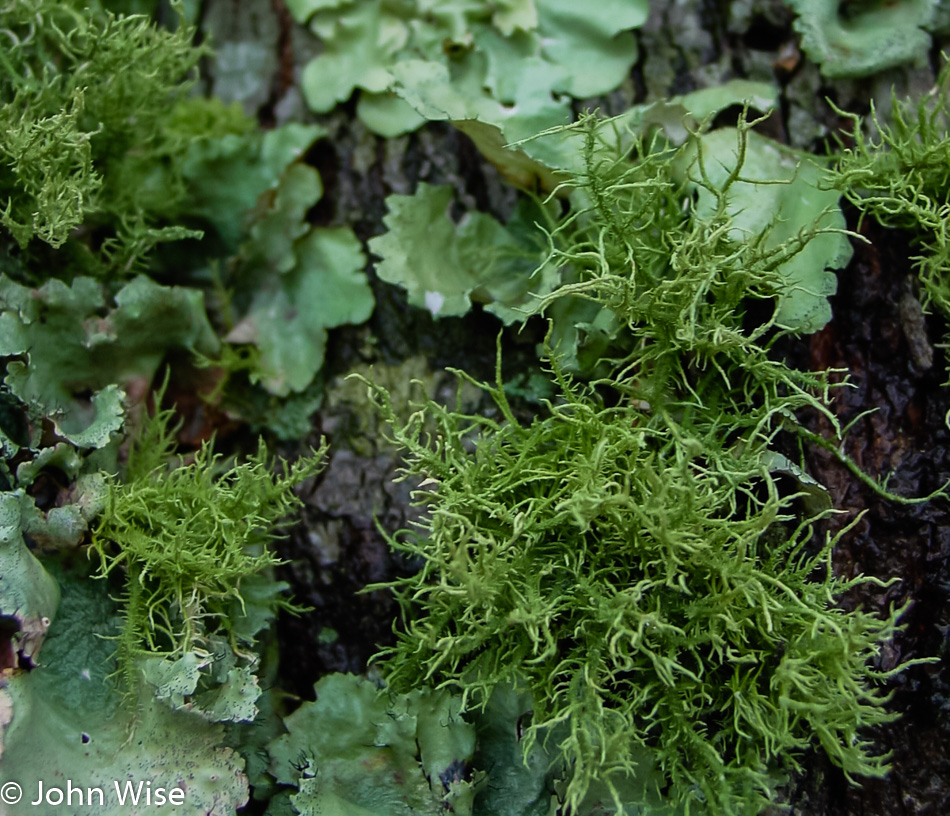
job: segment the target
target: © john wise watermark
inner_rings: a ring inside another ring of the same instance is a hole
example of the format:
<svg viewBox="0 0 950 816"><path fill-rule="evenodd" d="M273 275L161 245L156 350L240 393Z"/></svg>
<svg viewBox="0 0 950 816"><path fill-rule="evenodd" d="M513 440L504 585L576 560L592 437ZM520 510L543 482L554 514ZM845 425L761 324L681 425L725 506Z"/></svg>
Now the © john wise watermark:
<svg viewBox="0 0 950 816"><path fill-rule="evenodd" d="M0 788L0 805L20 805L16 813L23 812L26 807L42 807L45 814L50 807L82 807L87 808L108 807L166 807L172 810L186 803L186 791L182 787L157 784L151 780L114 780L104 785L94 786L83 786L68 778L52 784L40 779L31 787L22 785L15 781L7 781Z"/></svg>

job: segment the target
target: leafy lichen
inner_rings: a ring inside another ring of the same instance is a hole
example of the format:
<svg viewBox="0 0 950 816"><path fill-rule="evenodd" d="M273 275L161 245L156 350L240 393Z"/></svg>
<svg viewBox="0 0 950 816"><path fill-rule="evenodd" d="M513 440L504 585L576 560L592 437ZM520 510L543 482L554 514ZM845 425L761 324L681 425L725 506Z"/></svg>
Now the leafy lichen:
<svg viewBox="0 0 950 816"><path fill-rule="evenodd" d="M435 187L422 182L412 196L393 195L386 199L389 213L384 219L388 232L369 241L369 249L382 258L376 269L381 280L402 286L408 291L410 305L426 309L436 318L462 315L470 310L473 300L481 300L503 310L503 315L516 319L534 307L532 296L547 293L554 286L551 271L538 266L546 251L544 237L534 226L534 220L543 212L525 200L506 227L480 211L468 213L458 225L448 217L453 192L449 186Z"/></svg>
<svg viewBox="0 0 950 816"><path fill-rule="evenodd" d="M316 702L306 702L285 720L287 733L268 745L272 771L278 782L300 787L292 799L297 812L305 816L334 811L360 813L369 816L437 816L442 813L471 814L472 784L462 778L466 763L472 756L475 740L474 729L459 716L459 697L418 687L406 695L393 695L379 689L371 682L351 675L335 674L322 678L315 686Z"/></svg>
<svg viewBox="0 0 950 816"><path fill-rule="evenodd" d="M68 811L76 816L117 815L134 810L128 796L120 797L127 780L143 789L138 809L143 809L146 785L167 790L177 786L185 791L185 810L216 816L228 816L248 802L248 784L241 755L226 745L224 728L187 711L174 711L141 687L136 697L137 707L121 706L121 696L108 676L115 665L112 640L120 623L116 605L103 582L93 582L78 563L71 569L56 569L54 575L64 591L58 614L50 629L41 667L8 675L0 692L0 709L10 716L0 718L0 750L3 754L0 783L44 779L48 791L54 784L45 781L47 773L71 780L84 796L73 795ZM18 803L4 804L5 814L16 816L35 810L26 794ZM101 799L86 792L90 786L102 789Z"/></svg>
<svg viewBox="0 0 950 816"><path fill-rule="evenodd" d="M209 354L218 350L218 341L206 315L202 293L192 288L162 286L141 275L117 291L114 298L106 298L103 286L88 277L75 277L70 285L53 278L37 289L29 289L0 274L0 355L6 358L4 384L37 415L52 419L59 435L83 447L101 447L122 425L124 388L139 377L150 382L166 354L178 349Z"/></svg>
<svg viewBox="0 0 950 816"><path fill-rule="evenodd" d="M935 0L901 0L897 2L884 2L880 0L865 0L859 3L842 3L835 0L786 0L798 16L794 24L802 39L802 46L810 58L821 66L821 72L828 77L861 77L921 58L930 47L930 36L925 29L929 28L939 3Z"/></svg>
<svg viewBox="0 0 950 816"><path fill-rule="evenodd" d="M417 61L438 74L437 84L461 106L472 106L471 114L449 118L503 118L515 121L521 137L540 129L536 120L538 108L556 117L540 124L541 128L567 118L569 108L556 95L590 96L612 90L624 80L637 57L637 44L631 31L645 22L649 5L643 0L606 0L582 9L566 0L520 0L504 3L475 0L414 0L397 4L372 0L344 0L330 3L301 0L287 4L297 20L308 25L324 44L324 51L304 68L300 84L311 109L326 112L359 89L361 94L356 113L371 130L388 137L416 129L430 116L411 99L406 101L391 92L400 80L400 65ZM522 111L501 109L518 101ZM477 74L482 78L480 85L466 81Z"/></svg>

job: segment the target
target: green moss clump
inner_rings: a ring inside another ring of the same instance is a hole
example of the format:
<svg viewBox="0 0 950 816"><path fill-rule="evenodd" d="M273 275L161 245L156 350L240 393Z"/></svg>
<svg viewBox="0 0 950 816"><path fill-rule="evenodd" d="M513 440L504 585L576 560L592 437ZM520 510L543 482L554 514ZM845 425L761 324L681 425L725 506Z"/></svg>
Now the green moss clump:
<svg viewBox="0 0 950 816"><path fill-rule="evenodd" d="M847 775L883 775L885 763L859 735L860 728L890 720L869 664L895 628L897 613L883 620L863 611L846 613L834 605L840 593L865 580L842 581L830 571L831 540L814 552L809 523L794 521L793 496L783 495L754 438L761 408L744 421L696 422L689 403L669 404L657 413L640 412L623 401L611 407L592 390L563 382L562 401L525 429L512 419L501 387L488 389L499 408L500 421L457 413L429 403L393 434L409 456L407 471L429 483L416 497L429 513L419 532L390 540L395 549L423 560L421 572L396 584L406 627L386 657L389 681L399 690L424 682L462 689L469 703L486 700L493 689L510 682L534 695L533 739L554 734L561 757L573 771L568 802L578 805L591 781L635 777L651 767L662 769L654 796L667 791L670 805L705 803L711 813L755 813L768 802L779 771L797 767L797 758L816 739ZM421 431L424 416L436 422L436 432L426 439ZM382 408L394 420L383 393L376 392Z"/></svg>
<svg viewBox="0 0 950 816"><path fill-rule="evenodd" d="M873 661L897 627L899 609L881 618L860 609L846 612L836 605L842 593L875 578L838 579L830 566L834 539L818 542L813 524L831 510L809 514L774 469L777 439L811 438L796 422L796 411L807 405L827 415L828 373L795 372L769 352L783 331L773 318L752 319L757 301L769 307L786 286L778 268L826 230L817 223L780 242L734 230L728 194L740 182L750 123L739 121L734 169L718 183L705 171L701 152L691 166L670 166L679 156L641 143L612 157L589 129L585 173L573 178L573 201L588 201L551 234L553 260L573 266L576 283L561 287L545 304L549 314L579 301L612 312L627 346L612 359L592 360L599 379L582 385L546 347L557 394L528 426L519 425L505 397L499 352L497 385L479 384L495 401L495 415L484 417L425 401L400 420L383 389L371 390L406 458L406 475L422 481L415 500L428 512L416 529L393 536L390 545L423 563L419 573L393 583L403 614L398 643L382 653L388 680L397 691L428 683L462 692L467 706L485 706L494 690L510 686L533 696L533 716L523 744L526 755L539 741L560 760L566 811L583 814L587 794L605 787L618 810L664 814L758 814L805 751L817 742L848 777L883 775L887 763L862 736L862 729L891 720ZM676 194L676 184L694 184L708 194L703 209Z"/></svg>
<svg viewBox="0 0 950 816"><path fill-rule="evenodd" d="M55 266L71 265L98 276L127 277L157 243L201 234L167 223L186 192L172 159L185 152L190 134L176 132L175 106L183 100L192 83L188 77L206 50L192 45L193 28L180 24L175 32L160 29L144 16L115 16L98 5L68 0L0 0L0 37L5 42L0 59L0 246L14 243L38 264L50 256L45 246L64 249Z"/></svg>
<svg viewBox="0 0 950 816"><path fill-rule="evenodd" d="M950 65L949 61L941 71L931 92L917 101L893 99L891 117L883 121L872 108L870 120L878 134L876 140L865 137L863 118L850 114L854 127L850 136L854 146L843 150L831 178L831 184L838 189L864 214L870 215L884 226L912 231L921 252L915 258L923 288L923 306L935 306L946 316L950 316L950 141Z"/></svg>
<svg viewBox="0 0 950 816"><path fill-rule="evenodd" d="M280 563L268 546L275 536L274 527L301 503L292 488L321 470L325 447L290 466L284 461L281 474L273 473L263 440L256 454L243 463L226 467L208 441L188 464L170 465L173 442L170 411L159 411L144 424L131 449L124 479L111 478L104 508L93 534L91 548L101 558L100 577L124 570L126 588L124 624L118 647L119 669L131 679L135 658L145 653L178 656L192 651L209 652L211 634L230 634L234 623L230 616L236 604L243 609L242 582Z"/></svg>

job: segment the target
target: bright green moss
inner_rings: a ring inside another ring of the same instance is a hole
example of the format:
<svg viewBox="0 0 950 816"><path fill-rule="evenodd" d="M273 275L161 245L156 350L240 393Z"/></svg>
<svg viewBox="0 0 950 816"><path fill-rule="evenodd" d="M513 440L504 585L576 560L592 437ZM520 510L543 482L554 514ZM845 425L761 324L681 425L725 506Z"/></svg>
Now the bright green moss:
<svg viewBox="0 0 950 816"><path fill-rule="evenodd" d="M592 781L636 775L643 756L662 770L660 787L672 803L708 804L710 813L756 813L766 802L779 772L797 766L797 758L816 740L849 775L881 775L886 765L859 736L860 727L889 720L868 664L895 628L896 614L883 621L863 611L847 613L833 606L837 595L859 582L836 580L830 568L831 541L814 548L810 523L795 520L792 496L783 495L762 457L766 410L751 408L745 417L705 418L690 401L670 402L655 412L640 411L614 392L608 405L595 391L562 381L561 402L524 429L512 419L501 388L489 389L500 411L497 421L459 414L429 403L404 424L395 424L394 439L408 454L408 472L427 481L416 497L429 514L418 532L391 540L394 548L423 560L421 572L396 584L406 626L397 646L386 653L390 683L402 690L424 682L463 689L470 702L485 700L494 688L511 681L534 694L533 736L556 735L561 755L574 771L568 799L577 804ZM436 424L431 437L422 433L425 419Z"/></svg>
<svg viewBox="0 0 950 816"><path fill-rule="evenodd" d="M171 147L164 127L175 103L188 89L187 75L204 52L191 45L191 30L183 26L174 32L159 30L145 17L117 18L94 5L46 0L6 0L0 4L0 33L5 43L0 61L0 223L22 249L35 239L60 248L80 225L100 230L101 260L111 269L130 267L141 254L160 240L183 237L188 231L171 229L163 234L157 221L175 203L175 190L165 189L158 198L149 187Z"/></svg>
<svg viewBox="0 0 950 816"><path fill-rule="evenodd" d="M497 386L482 384L497 408L487 419L425 401L407 420L396 416L383 389L372 391L406 458L406 474L421 482L415 499L427 512L417 529L393 536L391 545L423 563L418 574L393 583L404 614L398 644L383 652L388 679L400 691L424 682L461 691L469 707L485 705L494 689L513 684L535 700L524 751L540 739L561 761L567 808L581 813L586 793L606 785L615 806L629 813L757 814L806 750L817 743L849 777L884 774L887 765L862 736L862 728L891 720L873 663L881 643L894 634L899 610L881 618L861 610L846 612L835 605L842 592L874 579L839 580L830 569L834 540L820 541L811 517L774 468L776 446L801 434L794 412L807 405L828 415L827 374L793 371L769 352L782 330L773 317L750 319L756 302L769 306L787 286L780 267L829 230L817 222L778 242L739 230L730 210L730 190L741 182L749 124L739 121L735 164L722 180L705 170L701 152L692 165L669 168L677 154L638 144L611 157L589 122L585 171L572 179L574 211L551 235L552 258L573 267L576 279L544 300L547 315L574 301L614 314L613 357L590 360L599 378L586 385L570 379L552 350L557 323L546 352L558 393L527 427L518 423L505 398L499 353ZM707 200L683 208L679 184L701 188Z"/></svg>
<svg viewBox="0 0 950 816"><path fill-rule="evenodd" d="M282 462L282 473L273 473L264 443L245 463L226 466L206 442L190 463L169 464L173 446L170 411L160 411L143 426L130 451L124 480L111 479L107 498L90 544L101 560L100 576L124 570L126 591L123 633L119 639L120 669L132 672L134 658L146 652L177 656L190 652L209 652L213 633L230 634L237 624L231 617L235 603L243 609L242 583L280 562L268 546L275 536L275 526L301 503L292 488L321 469L324 448L290 466Z"/></svg>
<svg viewBox="0 0 950 816"><path fill-rule="evenodd" d="M878 135L869 139L865 134L862 118L853 115L852 147L843 150L830 182L862 212L872 216L883 225L913 231L920 254L914 258L923 286L924 306L934 305L945 315L950 315L950 237L947 227L950 216L950 117L950 66L948 62L930 92L918 101L893 99L891 116L883 120L872 110L870 120Z"/></svg>

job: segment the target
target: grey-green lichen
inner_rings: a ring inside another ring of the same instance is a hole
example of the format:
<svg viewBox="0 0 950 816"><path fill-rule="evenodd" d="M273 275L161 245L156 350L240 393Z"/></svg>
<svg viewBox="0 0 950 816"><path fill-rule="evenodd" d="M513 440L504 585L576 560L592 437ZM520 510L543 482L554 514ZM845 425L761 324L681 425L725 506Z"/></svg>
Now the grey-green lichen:
<svg viewBox="0 0 950 816"><path fill-rule="evenodd" d="M292 14L321 40L324 50L303 69L299 84L311 109L324 113L360 90L357 115L374 132L390 137L418 128L429 116L415 103L392 93L400 82L400 67L412 63L461 105L480 109L470 118L511 117L530 129L538 115L566 119L570 113L559 95L582 97L610 91L624 81L637 57L637 43L630 29L639 27L647 18L648 4L645 0L606 0L581 8L569 0L410 0L394 3L381 0L343 0L329 3L318 0L291 0L287 5Z"/></svg>
<svg viewBox="0 0 950 816"><path fill-rule="evenodd" d="M794 26L801 35L803 48L811 59L820 65L822 74L828 77L861 77L905 63L921 59L930 46L930 36L925 29L929 28L938 4L937 0L900 0L896 3L879 0L865 0L861 2L839 2L835 0L786 0L798 15Z"/></svg>

